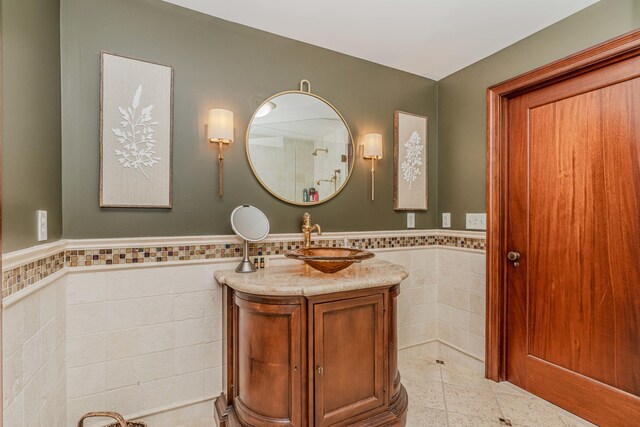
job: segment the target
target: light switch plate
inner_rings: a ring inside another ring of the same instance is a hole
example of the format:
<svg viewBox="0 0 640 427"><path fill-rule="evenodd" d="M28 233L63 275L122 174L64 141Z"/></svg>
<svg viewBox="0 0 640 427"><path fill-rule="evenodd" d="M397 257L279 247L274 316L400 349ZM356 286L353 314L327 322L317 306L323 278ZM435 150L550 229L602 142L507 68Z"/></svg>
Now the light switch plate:
<svg viewBox="0 0 640 427"><path fill-rule="evenodd" d="M407 213L407 228L415 228L415 213Z"/></svg>
<svg viewBox="0 0 640 427"><path fill-rule="evenodd" d="M475 230L486 230L486 213L466 213L466 229Z"/></svg>
<svg viewBox="0 0 640 427"><path fill-rule="evenodd" d="M37 211L37 237L38 241L44 241L48 239L48 228L47 215L47 211L41 210Z"/></svg>
<svg viewBox="0 0 640 427"><path fill-rule="evenodd" d="M445 228L450 228L451 226L451 214L449 213L442 213L442 227Z"/></svg>

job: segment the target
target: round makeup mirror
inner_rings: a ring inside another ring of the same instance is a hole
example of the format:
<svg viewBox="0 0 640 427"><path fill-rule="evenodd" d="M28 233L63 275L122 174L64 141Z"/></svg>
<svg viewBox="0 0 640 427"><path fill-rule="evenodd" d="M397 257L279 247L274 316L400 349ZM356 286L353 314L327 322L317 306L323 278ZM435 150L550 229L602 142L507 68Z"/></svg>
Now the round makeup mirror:
<svg viewBox="0 0 640 427"><path fill-rule="evenodd" d="M280 200L297 205L312 205L328 201L340 192L347 182L352 172L354 161L353 139L347 123L335 107L321 97L311 93L309 85L307 91L303 90L308 81L302 80L299 91L288 91L274 95L263 102L255 112L247 130L246 145L248 159L253 172L263 187Z"/></svg>
<svg viewBox="0 0 640 427"><path fill-rule="evenodd" d="M248 242L258 242L267 237L270 227L268 219L262 211L255 207L248 205L242 205L233 210L230 217L231 225L234 233L244 240L244 250L243 259L236 269L236 272L244 273L255 272L255 268L249 259Z"/></svg>

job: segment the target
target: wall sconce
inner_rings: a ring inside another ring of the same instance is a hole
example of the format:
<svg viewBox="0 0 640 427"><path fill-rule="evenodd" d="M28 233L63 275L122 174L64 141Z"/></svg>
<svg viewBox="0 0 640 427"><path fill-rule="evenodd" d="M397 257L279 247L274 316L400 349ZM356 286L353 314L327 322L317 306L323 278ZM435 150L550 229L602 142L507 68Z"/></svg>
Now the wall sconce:
<svg viewBox="0 0 640 427"><path fill-rule="evenodd" d="M371 200L374 201L375 189L375 161L383 158L382 151L382 135L375 133L365 135L364 141L363 158L367 159L371 159L371 171L372 187Z"/></svg>
<svg viewBox="0 0 640 427"><path fill-rule="evenodd" d="M223 193L223 144L230 144L233 140L234 133L233 118L233 112L222 109L210 109L208 121L208 138L211 143L218 143L219 147L219 154L218 158L219 164L219 197L222 197Z"/></svg>

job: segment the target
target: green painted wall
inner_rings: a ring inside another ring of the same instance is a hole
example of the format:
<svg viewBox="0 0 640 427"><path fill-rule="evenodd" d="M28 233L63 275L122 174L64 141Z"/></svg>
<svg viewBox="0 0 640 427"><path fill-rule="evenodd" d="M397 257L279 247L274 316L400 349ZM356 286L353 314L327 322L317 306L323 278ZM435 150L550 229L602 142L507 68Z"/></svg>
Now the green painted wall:
<svg viewBox="0 0 640 427"><path fill-rule="evenodd" d="M59 0L2 0L2 116L3 124L2 201L3 253L37 244L36 217L35 210L48 210L48 236L50 241L61 239L62 232L61 141Z"/></svg>
<svg viewBox="0 0 640 427"><path fill-rule="evenodd" d="M393 211L392 190L392 163L393 111L398 109L430 116L429 147L430 210L416 214L416 228L435 228L437 224L437 85L434 81L184 9L156 0L62 0L61 23L62 33L63 187L64 237L72 238L223 234L232 233L228 218L233 208L246 202L262 209L270 219L273 233L299 232L302 213L308 210L325 231L403 229L406 224L405 214ZM245 155L245 132L252 113L264 99L277 92L296 89L301 78L310 80L313 91L333 103L344 115L356 140L371 131L384 134L385 158L376 165L376 201L370 201L370 164L357 155L354 171L344 190L330 202L311 208L296 207L277 200L263 189L252 174ZM173 210L99 209L99 51L103 50L172 65L174 69L174 131ZM209 107L230 108L235 114L235 141L224 153L224 198L217 197L217 149L205 142L204 127Z"/></svg>
<svg viewBox="0 0 640 427"><path fill-rule="evenodd" d="M439 81L438 207L440 212L452 212L452 228L461 229L465 228L465 212L485 212L486 90L490 86L545 64L640 27L640 0L602 0L597 3L569 17L462 70Z"/></svg>
<svg viewBox="0 0 640 427"><path fill-rule="evenodd" d="M464 212L485 211L485 90L489 86L640 26L640 0L604 0L436 83L420 77L170 5L158 0L62 0L59 27L57 0L2 0L3 116L3 251L9 251L35 245L35 209L48 209L50 240L61 238L64 218L64 238L221 234L231 233L227 215L237 204L250 203L262 208L271 219L273 232L297 232L302 212L309 210L326 231L402 229L405 225L405 214L392 210L392 115L395 108L430 116L429 143L430 210L417 214L417 228L433 228L439 226L439 212L453 212L453 228L464 228ZM352 178L342 193L328 203L308 209L285 204L269 195L253 177L245 157L244 136L251 114L261 101L276 92L295 89L302 78L311 80L314 92L330 100L345 116L357 141L367 132L381 132L385 138L385 159L377 163L376 202L370 202L369 164L358 156ZM100 209L98 200L99 170L99 50L105 50L173 65L175 70L174 141L174 209L168 210ZM216 106L233 110L236 118L236 142L225 151L225 197L217 199L217 151L205 141L204 126L208 109ZM62 104L60 108L60 78L62 74ZM62 109L62 141L59 134Z"/></svg>

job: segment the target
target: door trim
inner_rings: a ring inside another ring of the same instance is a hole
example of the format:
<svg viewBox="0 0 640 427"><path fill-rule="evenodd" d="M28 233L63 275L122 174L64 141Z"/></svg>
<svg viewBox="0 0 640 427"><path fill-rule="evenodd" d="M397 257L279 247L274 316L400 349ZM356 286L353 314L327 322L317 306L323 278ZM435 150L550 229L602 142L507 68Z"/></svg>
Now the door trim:
<svg viewBox="0 0 640 427"><path fill-rule="evenodd" d="M486 174L487 238L486 243L487 263L486 338L485 376L495 381L506 380L506 264L504 256L507 252L506 243L506 197L508 124L508 99L618 62L640 55L640 29L638 29L574 54L493 86L487 89L487 141Z"/></svg>

